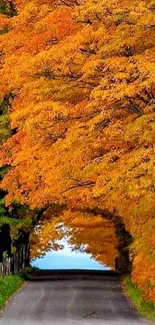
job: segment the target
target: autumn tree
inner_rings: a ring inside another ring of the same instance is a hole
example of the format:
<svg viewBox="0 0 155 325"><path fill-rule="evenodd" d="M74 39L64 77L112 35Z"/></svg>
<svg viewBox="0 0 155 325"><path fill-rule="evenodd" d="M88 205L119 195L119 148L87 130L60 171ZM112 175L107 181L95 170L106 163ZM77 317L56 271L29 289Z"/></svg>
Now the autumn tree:
<svg viewBox="0 0 155 325"><path fill-rule="evenodd" d="M61 239L65 237L68 242L68 244L72 249L74 251L78 251L87 253L100 262L114 269L115 269L116 265L116 259L118 255L116 234L114 225L112 221L99 215L95 216L89 212L69 210L64 209L64 211L60 213L56 212L51 207L46 210L39 223L34 230L31 236L31 257L34 258L42 256L50 250L55 250L62 249Z"/></svg>
<svg viewBox="0 0 155 325"><path fill-rule="evenodd" d="M6 94L11 93L12 99L10 114L12 127L17 132L2 146L2 164L11 164L12 168L2 180L2 187L8 191L7 204L17 200L34 208L41 208L54 202L79 209L94 208L106 209L114 215L119 214L132 237L131 254L133 265L132 277L139 287L145 289L145 296L151 300L155 300L155 286L154 275L155 271L154 238L155 219L154 214L154 183L155 167L154 163L155 119L154 101L155 91L154 82L155 60L155 27L154 2L149 0L85 1L45 1L37 0L25 2L20 0L15 3L17 16L7 18L2 16L0 19L1 29L7 28L9 32L1 35L1 66L0 75L2 82L0 88L0 95L2 99Z"/></svg>
<svg viewBox="0 0 155 325"><path fill-rule="evenodd" d="M30 210L28 206L23 206L19 203L15 202L9 206L5 206L5 200L7 192L0 188L0 242L0 261L2 261L4 251L6 251L9 256L13 256L12 254L22 246L20 245L28 244L29 238L29 234L32 228L32 218L35 218L36 213ZM16 131L10 127L10 119L9 112L11 107L12 95L11 93L7 93L1 98L0 103L0 145L6 142ZM6 22L9 17L13 17L16 13L14 5L11 1L6 1L0 0L0 11L3 15L3 21ZM0 169L0 182L3 178L10 169L10 166L4 164ZM0 32L2 35L8 32L7 28L4 23L3 28Z"/></svg>

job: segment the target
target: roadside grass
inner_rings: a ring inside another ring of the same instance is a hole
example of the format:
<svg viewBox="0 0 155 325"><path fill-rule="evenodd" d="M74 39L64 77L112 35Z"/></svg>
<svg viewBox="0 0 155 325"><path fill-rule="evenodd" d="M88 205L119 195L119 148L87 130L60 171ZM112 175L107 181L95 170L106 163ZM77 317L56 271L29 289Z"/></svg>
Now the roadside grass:
<svg viewBox="0 0 155 325"><path fill-rule="evenodd" d="M129 275L124 277L123 278L122 280L124 288L127 295L130 299L140 314L145 318L149 320L154 320L155 322L155 303L148 301L143 299L143 291L137 288L137 286L133 283L132 282Z"/></svg>
<svg viewBox="0 0 155 325"><path fill-rule="evenodd" d="M16 293L18 292L19 288L23 285L25 281L29 280L36 271L36 269L35 269L30 266L21 271L19 274L15 275L10 275L3 278L0 278L0 311L5 304L9 299L12 296Z"/></svg>
<svg viewBox="0 0 155 325"><path fill-rule="evenodd" d="M0 279L0 309L1 309L12 295L17 292L20 287L21 287L25 280L24 279L24 278L19 275L10 275L8 276Z"/></svg>

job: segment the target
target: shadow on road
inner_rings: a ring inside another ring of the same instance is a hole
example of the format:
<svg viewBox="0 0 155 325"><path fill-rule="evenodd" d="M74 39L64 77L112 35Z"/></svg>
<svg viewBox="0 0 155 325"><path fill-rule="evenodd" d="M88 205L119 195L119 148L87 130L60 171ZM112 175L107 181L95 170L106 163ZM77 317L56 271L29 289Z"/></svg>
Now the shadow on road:
<svg viewBox="0 0 155 325"><path fill-rule="evenodd" d="M36 271L34 275L32 277L31 281L48 281L53 280L51 281L76 280L74 281L78 280L82 281L82 280L86 281L86 280L90 281L91 280L103 280L108 281L112 280L112 281L116 280L116 282L119 278L119 274L117 272L113 271L92 270L78 270L72 269L74 270L40 270Z"/></svg>

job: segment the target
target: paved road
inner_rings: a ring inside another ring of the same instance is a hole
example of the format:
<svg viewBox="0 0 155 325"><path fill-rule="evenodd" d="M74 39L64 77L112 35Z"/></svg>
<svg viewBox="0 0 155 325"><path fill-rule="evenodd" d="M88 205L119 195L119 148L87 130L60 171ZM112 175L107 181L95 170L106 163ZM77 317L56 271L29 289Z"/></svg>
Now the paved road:
<svg viewBox="0 0 155 325"><path fill-rule="evenodd" d="M150 322L146 322L140 318L122 293L118 276L116 274L103 272L84 272L80 271L76 272L48 272L42 272L30 282L10 301L5 309L2 313L0 319L0 325L70 325L103 325L107 324L128 325L135 325L150 324Z"/></svg>

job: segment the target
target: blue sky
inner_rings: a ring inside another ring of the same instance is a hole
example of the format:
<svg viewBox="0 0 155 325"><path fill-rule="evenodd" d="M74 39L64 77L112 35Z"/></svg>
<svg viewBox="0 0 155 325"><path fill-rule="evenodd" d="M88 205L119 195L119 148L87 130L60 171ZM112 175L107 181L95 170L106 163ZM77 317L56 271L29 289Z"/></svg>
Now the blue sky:
<svg viewBox="0 0 155 325"><path fill-rule="evenodd" d="M70 248L65 240L64 240L59 243L64 245L64 249L63 250L55 251L48 252L43 258L36 259L36 260L32 262L32 265L41 269L81 269L100 270L104 270L108 269L107 267L99 263L93 259L92 260L91 255L84 253L76 252L72 252Z"/></svg>

